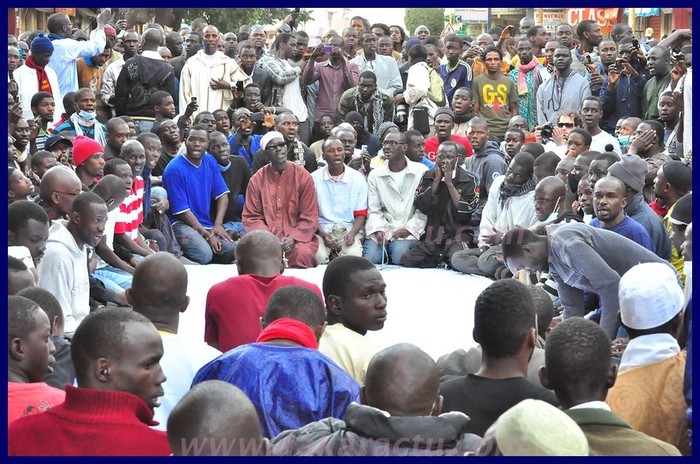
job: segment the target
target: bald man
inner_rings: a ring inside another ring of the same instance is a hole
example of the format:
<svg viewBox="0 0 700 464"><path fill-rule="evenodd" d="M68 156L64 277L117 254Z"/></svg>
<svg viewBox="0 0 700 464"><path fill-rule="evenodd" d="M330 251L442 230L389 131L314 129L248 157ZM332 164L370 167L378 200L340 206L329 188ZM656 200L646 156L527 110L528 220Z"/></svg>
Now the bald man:
<svg viewBox="0 0 700 464"><path fill-rule="evenodd" d="M173 58L180 57L183 53L183 37L178 33L174 31L170 31L165 36L165 45L170 51Z"/></svg>
<svg viewBox="0 0 700 464"><path fill-rule="evenodd" d="M65 219L71 211L74 198L81 192L82 183L77 175L73 170L63 165L59 165L47 170L40 183L40 198L39 205L43 207L47 213L51 221L58 219Z"/></svg>
<svg viewBox="0 0 700 464"><path fill-rule="evenodd" d="M156 91L162 90L167 92L173 97L176 107L178 103L177 81L172 66L163 60L158 52L158 48L163 42L163 33L154 27L145 31L142 37L143 52L126 60L123 69L127 71L120 73L116 82L115 95L115 111L117 116L127 115L134 119L140 132L146 132L150 130L155 119L155 111L149 97Z"/></svg>
<svg viewBox="0 0 700 464"><path fill-rule="evenodd" d="M279 456L383 456L391 455L450 456L462 455L480 442L476 435L462 433L469 419L461 413L441 414L443 399L438 391L440 378L436 363L431 357L414 345L405 343L389 347L375 355L368 367L365 383L360 392L361 404L354 403L348 406L345 421L331 418L309 424L299 429L282 432L272 443L272 454Z"/></svg>
<svg viewBox="0 0 700 464"><path fill-rule="evenodd" d="M545 223L557 222L560 217L567 212L564 202L566 191L566 184L555 176L549 176L539 181L535 189L534 201L535 203L535 210L538 221Z"/></svg>
<svg viewBox="0 0 700 464"><path fill-rule="evenodd" d="M147 257L137 265L133 277L131 288L126 291L127 300L134 310L148 318L158 330L162 339L164 354L160 361L161 367L168 380L163 384L164 394L159 407L155 409L154 418L159 424L156 429L165 431L170 413L183 396L188 392L195 375L202 366L219 356L221 352L200 341L178 335L179 315L187 309L190 299L186 294L188 281L187 271L182 263L170 253L159 252Z"/></svg>
<svg viewBox="0 0 700 464"><path fill-rule="evenodd" d="M247 233L240 239L235 254L238 276L230 278L211 287L207 295L205 313L205 340L208 344L225 352L240 345L255 342L261 330L260 321L270 296L279 288L290 285L298 285L312 290L323 300L322 293L316 285L292 276L282 275L284 268L281 245L276 236L270 232L262 230L255 230ZM230 305L230 301L237 301L235 308Z"/></svg>
<svg viewBox="0 0 700 464"><path fill-rule="evenodd" d="M179 99L179 109L181 114L185 113L187 106L193 98L196 98L198 109L194 114L195 118L199 111L207 111L212 112L218 109L226 109L235 101L239 100L243 95L238 91L236 85L239 80L245 86L252 82L251 78L242 70L236 62L217 49L219 38L219 30L213 26L206 26L203 30L203 39L204 49L199 51L192 57L186 61L180 76Z"/></svg>
<svg viewBox="0 0 700 464"><path fill-rule="evenodd" d="M535 21L533 18L529 17L526 16L521 19L519 23L519 28L520 34L524 36L527 35L528 30L536 25Z"/></svg>
<svg viewBox="0 0 700 464"><path fill-rule="evenodd" d="M114 117L109 120L105 126L107 130L106 139L106 143L104 147L104 159L107 161L120 156L121 149L123 145L129 138L130 129L126 121L119 117Z"/></svg>
<svg viewBox="0 0 700 464"><path fill-rule="evenodd" d="M269 439L262 437L256 410L251 402L240 389L226 382L218 380L209 380L193 387L177 405L173 410L167 424L168 439L174 456L236 456L245 455L252 456L267 455L270 447ZM226 407L220 406L226 403Z"/></svg>

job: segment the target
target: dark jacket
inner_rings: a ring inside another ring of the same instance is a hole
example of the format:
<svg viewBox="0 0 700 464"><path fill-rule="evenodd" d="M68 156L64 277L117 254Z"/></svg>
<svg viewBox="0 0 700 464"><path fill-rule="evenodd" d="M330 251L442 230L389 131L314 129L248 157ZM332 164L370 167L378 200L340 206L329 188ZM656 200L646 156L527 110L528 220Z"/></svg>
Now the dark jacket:
<svg viewBox="0 0 700 464"><path fill-rule="evenodd" d="M657 256L667 261L671 260L671 245L670 236L664 225L663 221L644 200L643 194L639 193L631 198L625 208L625 213L633 219L641 224L650 234L654 247L654 251Z"/></svg>
<svg viewBox="0 0 700 464"><path fill-rule="evenodd" d="M673 446L635 430L617 415L605 409L583 408L581 409L570 409L563 411L568 415L580 426L589 442L589 451L591 456L610 456L614 455L623 456L680 456L679 450Z"/></svg>
<svg viewBox="0 0 700 464"><path fill-rule="evenodd" d="M115 91L115 109L117 116L124 115L134 116L155 117L155 111L150 103L150 98L153 93L160 90L168 92L173 98L177 109L179 95L172 65L162 60L153 59L138 55L126 61L117 81Z"/></svg>
<svg viewBox="0 0 700 464"><path fill-rule="evenodd" d="M463 432L470 419L462 413L449 413L438 416L398 417L387 417L381 410L353 403L347 407L345 421L329 418L309 424L299 429L282 432L272 442L272 455L277 456L462 456L465 452L475 450L481 441L478 436Z"/></svg>
<svg viewBox="0 0 700 464"><path fill-rule="evenodd" d="M260 87L261 101L265 106L272 106L272 94L273 82L268 71L263 68L257 63L253 66L251 78L253 82Z"/></svg>
<svg viewBox="0 0 700 464"><path fill-rule="evenodd" d="M435 194L432 187L436 174L436 170L432 169L426 172L423 177L416 193L415 207L427 216L427 221L423 240L429 243L440 243L445 240L455 238L459 231L458 241L471 242L473 235L470 225L472 214L477 205L476 188L476 181L474 176L461 167L457 167L457 173L453 183L460 196L459 207L455 208L445 182L441 181Z"/></svg>
<svg viewBox="0 0 700 464"><path fill-rule="evenodd" d="M245 158L233 154L230 158L230 163L229 167L226 171L222 171L222 175L229 189L228 200L229 198L228 206L223 221L224 223L231 222L241 222L243 203L238 201L239 196L245 197L247 186L251 176L251 170ZM212 202L210 215L213 221L216 216L216 202Z"/></svg>
<svg viewBox="0 0 700 464"><path fill-rule="evenodd" d="M609 80L609 76L605 77L600 90L599 99L602 107L603 115L600 123L600 127L607 132L614 133L615 126L618 120L623 117L637 117L642 118L644 113L642 106L642 95L645 84L649 77L648 72L643 69L638 71L638 75L634 77L626 73L621 76L614 91L608 91Z"/></svg>

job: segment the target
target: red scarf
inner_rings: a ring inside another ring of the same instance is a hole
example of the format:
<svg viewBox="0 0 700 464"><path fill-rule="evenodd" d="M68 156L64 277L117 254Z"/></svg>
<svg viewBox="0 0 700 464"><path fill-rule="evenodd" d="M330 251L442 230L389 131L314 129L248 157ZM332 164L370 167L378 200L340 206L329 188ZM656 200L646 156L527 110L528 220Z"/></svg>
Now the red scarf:
<svg viewBox="0 0 700 464"><path fill-rule="evenodd" d="M317 340L311 328L302 322L289 318L280 318L271 323L261 332L256 341L257 343L277 339L283 339L290 340L310 349L318 349Z"/></svg>
<svg viewBox="0 0 700 464"><path fill-rule="evenodd" d="M29 55L24 62L26 66L37 71L38 84L39 88L38 92L48 92L53 94L51 86L49 80L48 76L45 70L45 67L39 66L35 63L31 55Z"/></svg>

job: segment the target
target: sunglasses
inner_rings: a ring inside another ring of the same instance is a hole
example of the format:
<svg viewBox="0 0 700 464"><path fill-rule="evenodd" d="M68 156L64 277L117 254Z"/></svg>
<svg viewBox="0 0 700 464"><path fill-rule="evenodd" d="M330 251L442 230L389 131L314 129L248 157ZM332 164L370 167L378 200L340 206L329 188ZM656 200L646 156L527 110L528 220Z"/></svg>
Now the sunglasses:
<svg viewBox="0 0 700 464"><path fill-rule="evenodd" d="M559 123L556 125L560 128L564 128L564 127L568 128L572 128L576 125L573 123Z"/></svg>

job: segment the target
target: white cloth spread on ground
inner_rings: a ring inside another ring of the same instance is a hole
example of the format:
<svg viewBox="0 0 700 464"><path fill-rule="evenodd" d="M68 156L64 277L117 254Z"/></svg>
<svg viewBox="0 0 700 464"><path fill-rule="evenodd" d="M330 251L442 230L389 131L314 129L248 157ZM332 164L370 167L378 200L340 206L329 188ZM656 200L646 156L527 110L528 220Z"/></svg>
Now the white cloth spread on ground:
<svg viewBox="0 0 700 464"><path fill-rule="evenodd" d="M460 348L467 349L476 345L472 338L474 305L476 297L493 282L483 277L465 275L451 270L392 268L381 271L387 286L388 315L385 327L380 331L368 332L366 337L384 346L407 342L415 344L436 360L441 356ZM187 265L189 279L188 294L191 300L187 311L181 314L178 335L200 341L204 339L204 311L207 292L211 286L237 274L236 265L217 265L195 266ZM304 279L321 287L325 265L310 269L286 269L284 274Z"/></svg>

